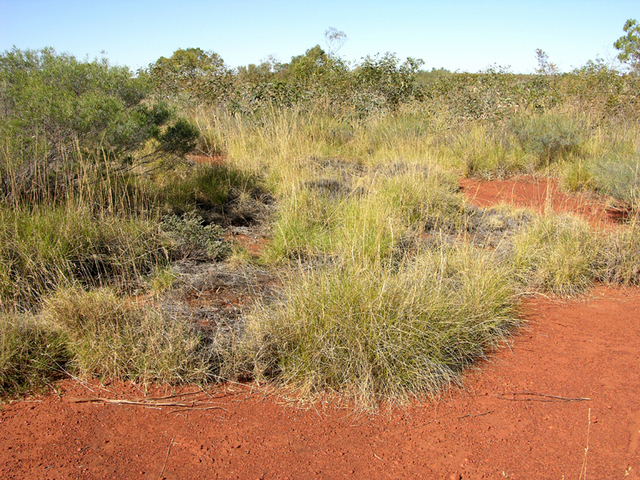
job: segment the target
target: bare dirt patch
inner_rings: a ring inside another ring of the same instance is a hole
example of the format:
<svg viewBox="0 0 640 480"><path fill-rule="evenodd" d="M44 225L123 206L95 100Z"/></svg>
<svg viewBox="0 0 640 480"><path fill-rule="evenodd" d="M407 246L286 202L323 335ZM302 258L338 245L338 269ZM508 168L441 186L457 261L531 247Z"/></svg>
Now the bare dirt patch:
<svg viewBox="0 0 640 480"><path fill-rule="evenodd" d="M473 178L464 178L460 180L460 186L466 198L473 204L480 207L488 207L501 203L505 203L520 207L533 209L541 213L548 211L571 213L582 217L593 225L605 227L620 223L626 219L629 213L626 209L616 203L613 199L599 198L582 194L569 195L561 191L556 180L551 179L528 177L519 177L513 179L485 181Z"/></svg>

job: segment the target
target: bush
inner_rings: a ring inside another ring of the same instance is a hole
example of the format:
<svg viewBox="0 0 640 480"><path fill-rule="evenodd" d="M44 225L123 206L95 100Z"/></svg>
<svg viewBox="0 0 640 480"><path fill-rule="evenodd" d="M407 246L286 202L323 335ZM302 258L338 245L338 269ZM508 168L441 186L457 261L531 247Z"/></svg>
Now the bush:
<svg viewBox="0 0 640 480"><path fill-rule="evenodd" d="M231 253L231 249L228 243L222 237L224 230L221 226L213 224L203 225L203 219L194 212L190 212L181 217L176 215L169 216L164 219L161 225L162 229L168 233L174 241L173 251L173 255L178 258L185 258L205 260L222 260Z"/></svg>
<svg viewBox="0 0 640 480"><path fill-rule="evenodd" d="M142 158L135 159L136 154L152 138L157 142L152 154L145 155L145 159L161 152L176 155L183 155L194 148L199 134L196 128L184 119L172 121L176 114L164 103L156 102L151 105L146 100L150 89L143 76L134 77L128 68L109 65L108 60L80 61L68 54L59 54L49 48L38 51L14 49L0 54L0 104L2 108L0 114L0 172L3 178L0 187L0 196L17 198L24 197L26 192L37 190L51 191L57 196L86 176L87 163L100 164L99 181L108 182L109 172Z"/></svg>
<svg viewBox="0 0 640 480"><path fill-rule="evenodd" d="M51 48L35 51L30 50L22 51L15 48L0 55L0 81L4 86L1 97L3 122L0 131L4 139L12 138L10 145L12 149L55 157L80 147L83 151L93 153L100 149L120 154L130 152L138 148L148 139L159 134L159 128L169 120L171 115L167 107L161 104L149 107L142 103L148 92L148 87L125 67L110 66L107 60L79 61L74 57L66 54L58 54Z"/></svg>
<svg viewBox="0 0 640 480"><path fill-rule="evenodd" d="M510 122L510 127L525 151L535 154L538 158L538 167L546 166L559 159L578 152L584 136L584 126L579 122L564 116L546 114L537 116L516 118Z"/></svg>

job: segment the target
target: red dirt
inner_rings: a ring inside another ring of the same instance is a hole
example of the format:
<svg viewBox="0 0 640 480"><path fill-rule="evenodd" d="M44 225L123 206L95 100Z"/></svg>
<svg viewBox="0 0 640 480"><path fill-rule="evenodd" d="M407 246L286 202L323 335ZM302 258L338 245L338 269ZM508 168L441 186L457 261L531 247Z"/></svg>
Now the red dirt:
<svg viewBox="0 0 640 480"><path fill-rule="evenodd" d="M73 397L136 398L145 395L136 385L112 383L102 387L94 382L86 386L70 379L57 384L58 393L5 405L0 410L0 478L168 478L239 478L243 479L316 478L535 479L640 479L640 313L640 290L598 286L583 298L566 302L540 297L525 300L522 311L528 327L464 378L464 389L452 389L439 399L376 415L354 414L352 410L323 405L305 411L266 390L230 384L189 396L160 400L169 403L195 402L196 407L74 403ZM167 387L151 386L146 395L155 398L175 392ZM194 386L177 392L198 392Z"/></svg>
<svg viewBox="0 0 640 480"><path fill-rule="evenodd" d="M628 290L597 287L588 298L564 303L542 298L527 300L525 310L530 327L476 370L465 377L465 390L453 390L438 400L379 415L356 415L345 409L299 410L274 397L252 392L244 386L219 387L209 391L213 399L200 395L199 399L220 409L192 410L172 406L156 409L131 405L77 404L70 400L75 397L135 398L143 395L134 385L110 384L103 391L94 383L92 393L74 380L59 383L60 396L51 394L31 402L22 401L6 405L0 415L0 478L161 478L224 478L407 478L466 479L495 478L578 479L584 461L590 479L640 479L640 365L636 359L640 346L640 292ZM169 390L157 387L147 393L156 397Z"/></svg>
<svg viewBox="0 0 640 480"><path fill-rule="evenodd" d="M201 154L197 154L187 154L186 157L189 160L199 164L222 165L224 162L224 157L220 155L216 155L212 156Z"/></svg>
<svg viewBox="0 0 640 480"><path fill-rule="evenodd" d="M460 180L460 186L466 198L472 203L481 207L489 207L499 203L508 203L518 207L531 208L543 213L549 209L556 212L564 212L571 213L581 216L593 225L600 226L608 226L621 222L629 215L625 209L613 207L614 202L601 198L595 198L579 194L569 195L560 191L557 180L549 179L538 179L531 177L520 177L515 179L483 181L471 178L464 178Z"/></svg>

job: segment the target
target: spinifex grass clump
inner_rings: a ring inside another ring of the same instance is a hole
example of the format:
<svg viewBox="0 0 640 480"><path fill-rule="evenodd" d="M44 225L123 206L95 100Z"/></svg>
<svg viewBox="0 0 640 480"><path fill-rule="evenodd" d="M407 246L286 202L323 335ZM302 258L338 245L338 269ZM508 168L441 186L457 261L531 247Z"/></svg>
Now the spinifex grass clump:
<svg viewBox="0 0 640 480"><path fill-rule="evenodd" d="M538 156L537 167L547 166L560 159L579 152L579 148L584 140L585 132L584 124L576 119L556 114L547 114L525 117L516 117L510 123L510 127L524 150Z"/></svg>
<svg viewBox="0 0 640 480"><path fill-rule="evenodd" d="M76 288L60 291L46 302L43 315L69 338L68 348L71 358L70 367L82 375L92 375L137 381L188 382L205 381L210 378L215 361L206 339L185 322L148 309L142 309L130 302L118 297L111 289L100 289L89 292Z"/></svg>
<svg viewBox="0 0 640 480"><path fill-rule="evenodd" d="M548 214L543 217L537 217L524 229L512 239L511 253L509 259L514 268L516 277L525 289L551 292L563 295L570 295L584 290L592 284L593 280L599 276L598 265L598 257L603 238L585 222L572 217Z"/></svg>
<svg viewBox="0 0 640 480"><path fill-rule="evenodd" d="M490 253L467 246L460 246L421 251L393 270L378 263L356 263L346 260L321 269L302 271L288 283L282 302L274 305L263 305L248 322L245 365L259 377L295 385L310 393L326 389L346 392L365 405L378 398L406 400L410 395L435 394L445 385L456 381L462 368L502 341L517 323L514 313L512 273Z"/></svg>
<svg viewBox="0 0 640 480"><path fill-rule="evenodd" d="M50 324L30 316L16 315L11 315L0 313L0 398L7 395L16 394L36 389L62 374L62 370L69 358L67 347L67 340L64 334Z"/></svg>
<svg viewBox="0 0 640 480"><path fill-rule="evenodd" d="M88 209L38 206L12 209L0 205L0 305L6 308L24 309L35 307L43 295L60 287L78 282L90 286L112 284L125 291L131 291L138 283L140 275L148 273L157 265L167 261L169 243L158 227L147 221L106 215L97 217Z"/></svg>
<svg viewBox="0 0 640 480"><path fill-rule="evenodd" d="M453 226L460 221L463 200L457 189L455 178L438 169L398 163L362 168L351 174L333 172L328 168L323 169L325 177L307 181L296 188L281 202L274 228L273 241L267 253L267 259L302 258L323 255L336 255L370 259L381 258L389 254L395 245L407 232Z"/></svg>
<svg viewBox="0 0 640 480"><path fill-rule="evenodd" d="M628 227L615 230L603 239L602 244L598 252L597 265L597 278L608 282L631 285L640 285L640 220L636 216Z"/></svg>
<svg viewBox="0 0 640 480"><path fill-rule="evenodd" d="M640 209L640 149L630 154L626 154L622 153L618 154L608 155L598 159L591 159L588 167L592 176L592 183L597 191L611 196L636 209Z"/></svg>

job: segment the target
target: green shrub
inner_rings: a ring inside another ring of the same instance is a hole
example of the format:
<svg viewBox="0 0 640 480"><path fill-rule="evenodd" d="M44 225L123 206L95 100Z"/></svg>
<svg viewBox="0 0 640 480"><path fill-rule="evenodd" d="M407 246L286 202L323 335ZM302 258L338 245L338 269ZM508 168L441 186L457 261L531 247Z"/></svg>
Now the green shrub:
<svg viewBox="0 0 640 480"><path fill-rule="evenodd" d="M31 192L44 191L49 195L39 194L42 201L57 200L81 180L86 182L87 164L98 164L94 172L100 182L108 182L113 173L124 166L160 153L182 155L194 148L199 134L196 128L183 118L172 123L175 113L163 102L148 103L149 88L143 76L135 77L128 68L112 66L107 60L79 61L71 55L59 54L49 48L38 51L13 49L0 54L0 74L2 114L0 125L0 171L2 178L0 185L0 198L35 200ZM143 156L140 151L152 138L156 143L149 147L154 151Z"/></svg>
<svg viewBox="0 0 640 480"><path fill-rule="evenodd" d="M223 239L224 229L220 226L215 224L203 225L203 219L194 212L190 212L181 217L176 215L169 216L164 219L161 225L162 229L173 239L175 243L172 249L174 257L207 260L222 260L232 252L228 242Z"/></svg>
<svg viewBox="0 0 640 480"><path fill-rule="evenodd" d="M514 118L509 125L511 129L525 151L533 153L538 156L538 167L546 166L553 162L570 154L577 153L584 138L584 126L579 122L564 116L547 114L535 116Z"/></svg>
<svg viewBox="0 0 640 480"><path fill-rule="evenodd" d="M178 119L175 124L168 127L165 132L159 135L160 149L165 152L175 154L179 156L183 156L195 149L197 140L199 136L199 132L197 128L185 119Z"/></svg>
<svg viewBox="0 0 640 480"><path fill-rule="evenodd" d="M4 137L15 136L18 141L12 140L12 147L28 148L30 152L39 152L48 148L50 155L56 156L66 151L73 151L79 146L85 151L93 153L98 147L120 153L130 152L140 147L146 140L159 133L159 127L171 118L167 107L160 104L148 108L142 102L149 91L142 81L135 78L128 68L109 65L108 60L80 61L70 55L57 53L51 48L35 51L30 50L22 51L15 48L0 55L0 80L3 84L4 121L0 130Z"/></svg>

